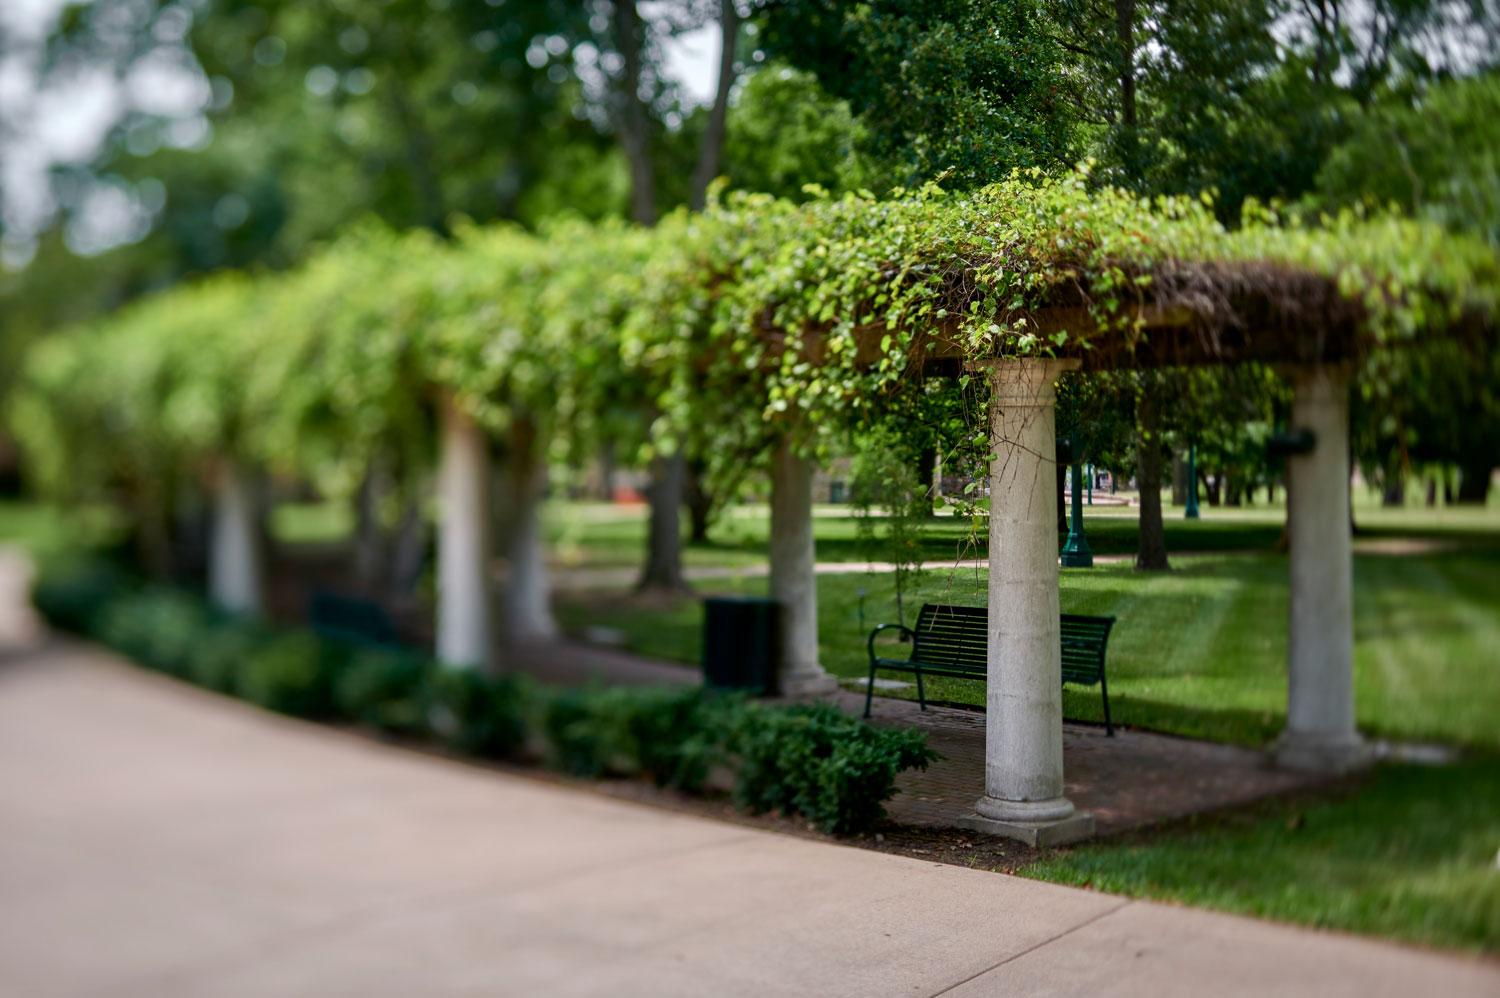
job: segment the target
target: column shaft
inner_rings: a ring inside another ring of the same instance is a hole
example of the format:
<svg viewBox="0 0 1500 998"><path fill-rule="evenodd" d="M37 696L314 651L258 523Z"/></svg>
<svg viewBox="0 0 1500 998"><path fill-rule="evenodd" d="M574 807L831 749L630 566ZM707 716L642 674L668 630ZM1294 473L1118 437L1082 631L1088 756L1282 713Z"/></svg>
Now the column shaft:
<svg viewBox="0 0 1500 998"><path fill-rule="evenodd" d="M439 660L450 666L487 668L493 664L489 616L490 598L487 486L489 477L489 450L482 431L473 418L448 399L443 404L439 484L440 514L438 545L437 628L436 653Z"/></svg>
<svg viewBox="0 0 1500 998"><path fill-rule="evenodd" d="M1287 468L1290 581L1289 607L1287 727L1277 744L1277 758L1284 766L1341 771L1361 761L1364 745L1356 730L1353 693L1353 611L1351 534L1349 514L1349 445L1347 374L1336 366L1322 365L1299 368L1293 374L1292 428L1311 431L1315 442L1310 453L1290 457Z"/></svg>
<svg viewBox="0 0 1500 998"><path fill-rule="evenodd" d="M259 615L263 609L263 585L260 540L257 525L257 507L253 480L241 465L231 460L224 460L218 469L215 488L212 535L209 554L209 592L211 601L221 609L233 613Z"/></svg>
<svg viewBox="0 0 1500 998"><path fill-rule="evenodd" d="M793 696L829 692L837 685L819 664L816 578L812 510L812 481L815 469L814 461L797 456L788 440L780 441L773 459L771 509L769 595L780 605L781 629L780 687L783 693Z"/></svg>
<svg viewBox="0 0 1500 998"><path fill-rule="evenodd" d="M986 728L986 795L975 806L980 816L1003 821L1054 821L1074 815L1074 805L1063 796L1063 782L1058 542L1056 526L1054 380L1074 362L1034 359L997 360L991 367L991 441L995 447L990 476L989 663Z"/></svg>

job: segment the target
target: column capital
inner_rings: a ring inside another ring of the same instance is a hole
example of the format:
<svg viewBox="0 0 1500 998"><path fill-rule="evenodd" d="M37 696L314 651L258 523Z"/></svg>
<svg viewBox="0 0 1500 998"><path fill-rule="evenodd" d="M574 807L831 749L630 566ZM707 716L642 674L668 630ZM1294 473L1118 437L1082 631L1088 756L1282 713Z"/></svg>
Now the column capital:
<svg viewBox="0 0 1500 998"><path fill-rule="evenodd" d="M1081 368L1081 359L1075 358L1026 357L1008 357L968 361L966 370L985 372L991 383L994 400L1008 405L1027 404L1035 405L1051 404L1055 397L1054 383L1061 374Z"/></svg>

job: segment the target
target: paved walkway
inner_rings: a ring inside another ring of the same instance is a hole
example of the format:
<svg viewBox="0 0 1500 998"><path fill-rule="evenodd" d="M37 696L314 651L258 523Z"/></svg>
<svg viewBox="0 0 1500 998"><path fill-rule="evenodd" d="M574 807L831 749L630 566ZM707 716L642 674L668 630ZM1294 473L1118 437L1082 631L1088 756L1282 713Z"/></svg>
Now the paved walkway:
<svg viewBox="0 0 1500 998"><path fill-rule="evenodd" d="M0 991L9 996L339 998L543 995L672 996L898 996L1303 994L1492 996L1500 992L1500 965L1095 893L722 824L413 754L273 715L145 673L87 646L62 640L5 655L0 672Z"/></svg>

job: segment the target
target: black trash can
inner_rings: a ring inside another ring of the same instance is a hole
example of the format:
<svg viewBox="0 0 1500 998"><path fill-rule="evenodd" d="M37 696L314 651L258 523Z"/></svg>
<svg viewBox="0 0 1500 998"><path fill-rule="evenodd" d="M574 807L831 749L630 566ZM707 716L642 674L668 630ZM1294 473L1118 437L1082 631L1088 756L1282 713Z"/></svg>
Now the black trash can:
<svg viewBox="0 0 1500 998"><path fill-rule="evenodd" d="M743 597L712 597L704 600L704 685L711 688L750 691L760 695L775 695L778 690L780 607L771 599Z"/></svg>

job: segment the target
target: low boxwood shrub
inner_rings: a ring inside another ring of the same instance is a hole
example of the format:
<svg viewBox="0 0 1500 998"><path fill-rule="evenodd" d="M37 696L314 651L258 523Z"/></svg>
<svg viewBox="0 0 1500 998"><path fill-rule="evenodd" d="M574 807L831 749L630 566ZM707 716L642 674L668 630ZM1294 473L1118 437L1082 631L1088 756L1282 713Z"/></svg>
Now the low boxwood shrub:
<svg viewBox="0 0 1500 998"><path fill-rule="evenodd" d="M91 630L98 639L144 665L173 675L199 681L195 671L202 643L212 630L207 610L202 602L184 593L165 589L150 589L110 598L92 617Z"/></svg>
<svg viewBox="0 0 1500 998"><path fill-rule="evenodd" d="M251 702L268 709L301 717L325 717L331 714L331 685L328 664L335 657L320 638L309 632L283 632L255 644L237 672L235 682L237 693Z"/></svg>
<svg viewBox="0 0 1500 998"><path fill-rule="evenodd" d="M55 628L80 633L92 633L101 613L116 599L132 589L131 581L125 572L112 562L96 557L60 557L47 558L39 567L32 584L32 600L39 613Z"/></svg>
<svg viewBox="0 0 1500 998"><path fill-rule="evenodd" d="M251 621L226 617L210 610L205 611L206 626L202 630L183 678L203 687L226 694L250 697L242 687L247 664L270 639L269 631Z"/></svg>
<svg viewBox="0 0 1500 998"><path fill-rule="evenodd" d="M848 835L868 827L884 814L883 802L895 794L895 776L908 768L924 769L939 756L926 747L925 733L907 729L875 728L827 704L774 707L752 703L736 713L728 745L735 759L734 803L757 814L769 811L803 815L826 833Z"/></svg>
<svg viewBox="0 0 1500 998"><path fill-rule="evenodd" d="M413 733L425 731L427 726L429 672L434 667L428 658L405 649L373 647L346 646L334 673L332 693L334 710L342 717L380 730L397 733Z"/></svg>
<svg viewBox="0 0 1500 998"><path fill-rule="evenodd" d="M434 666L427 671L425 716L430 731L440 740L458 751L489 758L513 758L520 754L526 740L528 715L535 697L533 686L525 677L515 676L496 677L474 670Z"/></svg>
<svg viewBox="0 0 1500 998"><path fill-rule="evenodd" d="M705 693L701 688L688 686L607 687L593 686L580 689L560 689L547 692L540 713L549 766L579 777L643 776L660 786L700 792L714 766L725 760L725 738L730 726L728 719L743 701L737 698Z"/></svg>
<svg viewBox="0 0 1500 998"><path fill-rule="evenodd" d="M583 689L557 688L546 691L541 698L537 715L546 747L545 762L550 767L571 775L586 778L596 778L612 773L624 775L628 765L622 753L617 726L608 715L612 712L606 702L610 691L600 687L592 686Z"/></svg>

